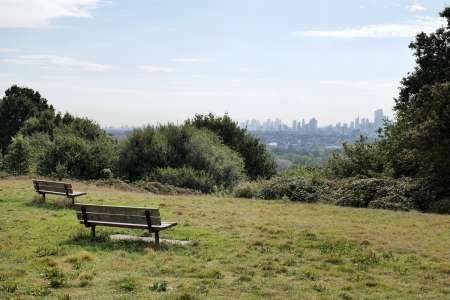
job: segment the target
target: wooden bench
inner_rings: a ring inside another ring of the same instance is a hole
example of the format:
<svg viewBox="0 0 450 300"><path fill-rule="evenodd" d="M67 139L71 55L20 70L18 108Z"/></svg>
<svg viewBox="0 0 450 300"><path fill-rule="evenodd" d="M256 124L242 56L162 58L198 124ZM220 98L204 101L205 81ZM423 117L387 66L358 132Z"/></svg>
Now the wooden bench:
<svg viewBox="0 0 450 300"><path fill-rule="evenodd" d="M77 212L77 217L81 224L91 228L92 235L92 239L95 239L95 230L96 226L120 227L124 228L143 229L147 230L155 235L155 246L157 250L160 247L159 232L177 225L177 222L162 222L159 209L153 208L118 206L83 204L78 203L74 205Z"/></svg>
<svg viewBox="0 0 450 300"><path fill-rule="evenodd" d="M69 183L51 181L39 180L32 180L33 182L34 188L37 193L43 196L44 201L46 194L50 194L64 196L71 199L73 205L76 197L82 196L87 194L84 192L78 192L74 191L71 184Z"/></svg>

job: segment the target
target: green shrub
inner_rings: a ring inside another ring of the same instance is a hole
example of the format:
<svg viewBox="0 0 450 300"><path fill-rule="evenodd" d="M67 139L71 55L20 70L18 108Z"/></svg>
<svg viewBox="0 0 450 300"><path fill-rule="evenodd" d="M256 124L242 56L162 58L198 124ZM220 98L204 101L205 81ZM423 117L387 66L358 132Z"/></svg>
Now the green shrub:
<svg viewBox="0 0 450 300"><path fill-rule="evenodd" d="M414 180L410 178L402 178L398 179L388 178L352 178L338 182L335 192L336 204L342 206L363 207L387 209L400 210L408 210L418 208L417 200L423 198L420 181Z"/></svg>
<svg viewBox="0 0 450 300"><path fill-rule="evenodd" d="M280 177L275 177L265 182L262 187L261 194L261 198L270 200L271 199L281 199L286 198L293 201L310 202L314 202L318 201L318 187L303 177L294 177L282 176Z"/></svg>
<svg viewBox="0 0 450 300"><path fill-rule="evenodd" d="M450 198L448 197L447 197L435 201L430 204L428 211L433 213L446 214L450 214Z"/></svg>
<svg viewBox="0 0 450 300"><path fill-rule="evenodd" d="M240 183L234 188L233 193L234 197L241 198L259 198L261 195L261 193L263 182L259 181L245 181L247 182L242 182Z"/></svg>
<svg viewBox="0 0 450 300"><path fill-rule="evenodd" d="M148 288L152 291L159 292L167 292L169 289L167 281L157 281L159 282L155 282Z"/></svg>
<svg viewBox="0 0 450 300"><path fill-rule="evenodd" d="M28 174L30 170L31 163L32 157L32 150L29 141L20 134L12 139L11 144L7 147L7 152L4 159L5 169L9 172L15 175L21 175Z"/></svg>
<svg viewBox="0 0 450 300"><path fill-rule="evenodd" d="M227 189L234 187L237 183L245 178L244 171L244 164L243 160L238 153L232 150L220 142L219 138L212 133L205 130L197 130L190 138L186 145L187 154L186 163L196 169L206 171L215 181L217 186L221 186Z"/></svg>
<svg viewBox="0 0 450 300"><path fill-rule="evenodd" d="M115 146L112 140L105 135L99 137L95 140L91 141L82 137L78 136L74 133L65 133L57 131L55 134L53 141L47 148L37 166L38 172L43 175L51 176L64 177L68 176L76 178L89 179L95 179L102 178L104 169L110 169L114 166L116 158Z"/></svg>
<svg viewBox="0 0 450 300"><path fill-rule="evenodd" d="M359 140L352 144L343 143L343 152L334 153L328 163L328 171L334 176L338 178L344 178L358 176L377 177L383 174L386 168L386 162L381 142L376 141L371 143L369 143L367 137L361 136Z"/></svg>
<svg viewBox="0 0 450 300"><path fill-rule="evenodd" d="M239 153L239 155L243 158L246 174L251 180L262 179L267 179L276 174L276 164L274 159L270 152L266 149L265 145L249 133L246 129L240 128L236 122L231 119L228 115L220 116L216 116L212 114L204 115L197 114L194 118L186 121L186 124L202 129L206 129L216 134L224 144Z"/></svg>
<svg viewBox="0 0 450 300"><path fill-rule="evenodd" d="M160 182L160 183L197 190L206 193L211 193L215 188L216 184L212 177L204 171L200 170L196 170L190 167L174 168L158 168L149 176L147 180L151 180Z"/></svg>

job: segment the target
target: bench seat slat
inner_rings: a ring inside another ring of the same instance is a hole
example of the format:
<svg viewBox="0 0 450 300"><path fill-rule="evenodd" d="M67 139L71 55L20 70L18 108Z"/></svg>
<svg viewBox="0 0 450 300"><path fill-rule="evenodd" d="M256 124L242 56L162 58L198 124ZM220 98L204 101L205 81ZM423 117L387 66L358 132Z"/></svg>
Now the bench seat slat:
<svg viewBox="0 0 450 300"><path fill-rule="evenodd" d="M155 216L160 217L159 209L153 208L136 207L120 206L97 205L89 204L83 204L79 203L74 206L75 209L81 211L81 206L85 207L86 212L97 213L113 214L126 215L132 215L141 216L145 217L145 211L149 210L150 216Z"/></svg>
<svg viewBox="0 0 450 300"><path fill-rule="evenodd" d="M60 195L67 196L66 192L61 192L46 190L39 190L39 193L44 194L49 194ZM74 193L69 193L68 196L72 197L76 197L85 195L88 193L84 192L72 192Z"/></svg>
<svg viewBox="0 0 450 300"><path fill-rule="evenodd" d="M86 215L89 222L100 221L104 222L123 223L138 224L147 225L147 220L145 216L139 215L140 216L132 215L115 214L97 213L93 213L87 212ZM158 216L150 216L151 221L152 225L161 225L161 218ZM83 220L83 215L79 210L77 213L77 217L79 220Z"/></svg>
<svg viewBox="0 0 450 300"><path fill-rule="evenodd" d="M140 224L120 223L111 222L95 221L89 221L90 226L91 225L99 226L116 227L127 228L144 229L148 229L147 225ZM177 225L177 223L175 222L162 222L161 225L157 225L153 226L152 224L152 229L156 231L168 229L169 228ZM84 221L80 221L80 224L84 224Z"/></svg>

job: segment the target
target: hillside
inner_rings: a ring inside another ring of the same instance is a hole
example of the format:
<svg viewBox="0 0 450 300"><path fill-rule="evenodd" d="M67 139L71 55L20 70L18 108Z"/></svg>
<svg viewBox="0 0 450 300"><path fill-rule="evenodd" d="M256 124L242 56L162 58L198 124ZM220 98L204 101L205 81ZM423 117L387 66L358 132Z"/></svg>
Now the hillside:
<svg viewBox="0 0 450 300"><path fill-rule="evenodd" d="M337 207L318 204L310 205L285 201L264 201L223 198L208 196L161 196L145 193L127 192L76 182L76 188L89 192L80 202L118 204L134 206L160 207L164 219L178 221L178 226L161 234L163 238L196 240L196 244L188 246L169 246L157 253L145 243L108 241L108 234L120 232L142 235L143 231L99 227L98 240L94 243L89 240L89 231L79 224L72 210L58 207L59 199L51 196L45 205L32 203L35 197L30 178L9 178L0 180L0 299L27 299L34 296L69 299L110 299L113 293L117 299L301 299L413 299L417 298L442 299L450 297L450 216Z"/></svg>

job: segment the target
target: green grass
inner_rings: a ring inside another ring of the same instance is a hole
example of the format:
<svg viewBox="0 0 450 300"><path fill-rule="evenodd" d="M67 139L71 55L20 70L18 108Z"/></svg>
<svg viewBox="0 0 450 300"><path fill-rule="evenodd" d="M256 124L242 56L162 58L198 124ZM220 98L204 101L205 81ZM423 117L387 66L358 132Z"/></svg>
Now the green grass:
<svg viewBox="0 0 450 300"><path fill-rule="evenodd" d="M0 179L0 299L48 298L53 299L314 299L450 299L450 216L347 208L315 204L307 205L283 201L268 201L221 198L205 196L159 196L146 193L127 192L75 182L77 188L89 192L80 202L160 207L164 220L176 220L179 225L162 233L163 238L186 239L198 241L192 246L167 246L161 251L155 251L146 243L109 241L108 234L125 232L137 235L145 235L145 231L98 227L98 240L91 243L89 231L78 223L72 210L59 207L59 197L49 197L47 204L36 204L31 201L35 198L30 179Z"/></svg>

